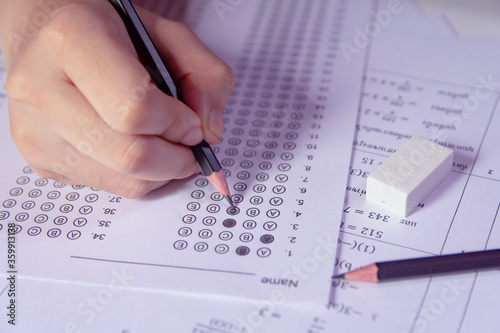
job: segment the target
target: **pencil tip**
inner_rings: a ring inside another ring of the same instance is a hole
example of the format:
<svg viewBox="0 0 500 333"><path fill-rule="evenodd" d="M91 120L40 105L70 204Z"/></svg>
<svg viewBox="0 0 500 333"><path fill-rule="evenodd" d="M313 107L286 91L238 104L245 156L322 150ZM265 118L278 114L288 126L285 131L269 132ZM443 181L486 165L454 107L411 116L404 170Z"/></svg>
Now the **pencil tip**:
<svg viewBox="0 0 500 333"><path fill-rule="evenodd" d="M341 275L336 275L331 278L333 279L343 279L345 278L345 274L339 274Z"/></svg>
<svg viewBox="0 0 500 333"><path fill-rule="evenodd" d="M224 195L224 196L228 202L231 208L235 207L234 204L233 199L232 201L231 195Z"/></svg>
<svg viewBox="0 0 500 333"><path fill-rule="evenodd" d="M223 170L221 169L220 171L214 172L209 176L207 176L208 180L212 183L219 193L221 193L229 202L232 208L234 206L229 189L225 175Z"/></svg>
<svg viewBox="0 0 500 333"><path fill-rule="evenodd" d="M369 264L371 265L364 266L360 268L347 272L343 274L343 278L346 280L350 280L366 282L378 282L378 266L375 264Z"/></svg>

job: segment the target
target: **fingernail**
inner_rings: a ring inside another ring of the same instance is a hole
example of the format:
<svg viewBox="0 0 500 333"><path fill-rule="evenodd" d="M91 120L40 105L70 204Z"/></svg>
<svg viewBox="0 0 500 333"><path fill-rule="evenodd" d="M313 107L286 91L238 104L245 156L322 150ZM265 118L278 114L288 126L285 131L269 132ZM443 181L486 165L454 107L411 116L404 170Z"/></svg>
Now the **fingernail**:
<svg viewBox="0 0 500 333"><path fill-rule="evenodd" d="M186 145L193 145L197 144L201 142L203 138L203 133L201 128L199 127L193 127L193 128L189 130L187 134L182 138L181 142Z"/></svg>
<svg viewBox="0 0 500 333"><path fill-rule="evenodd" d="M223 117L222 113L215 110L212 110L209 115L209 120L208 124L210 132L220 140L221 140L222 136L223 128Z"/></svg>

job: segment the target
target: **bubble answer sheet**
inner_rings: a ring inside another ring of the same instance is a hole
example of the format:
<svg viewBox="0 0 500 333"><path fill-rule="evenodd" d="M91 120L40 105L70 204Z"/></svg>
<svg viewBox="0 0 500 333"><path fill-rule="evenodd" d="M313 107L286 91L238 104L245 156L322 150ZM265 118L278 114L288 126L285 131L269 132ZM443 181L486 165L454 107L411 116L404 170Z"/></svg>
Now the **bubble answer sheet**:
<svg viewBox="0 0 500 333"><path fill-rule="evenodd" d="M168 1L143 0L143 5L182 20L194 28L201 38L234 68L237 82L226 109L224 141L216 147L241 210L234 216L202 176L175 182L141 200L127 200L88 188L66 186L34 176L10 143L6 129L0 132L3 156L14 156L2 168L0 238L0 272L4 284L0 286L0 302L5 314L12 299L17 307L17 327L8 324L6 315L0 322L0 332L62 332L322 333L326 332L453 333L500 332L499 270L374 284L348 281L330 277L374 262L500 248L500 154L497 146L500 130L500 40L493 38L460 38L442 15L427 16L414 1L383 0L379 1L188 1ZM366 201L366 177L415 133L454 150L455 156L451 174L405 218ZM18 258L13 269L8 267L7 223L13 223ZM16 297L11 296L10 270L14 270ZM5 93L0 93L1 112L6 112ZM344 166L345 179L338 176Z"/></svg>
<svg viewBox="0 0 500 333"><path fill-rule="evenodd" d="M2 151L10 160L2 168L0 221L4 238L9 230L15 236L17 261L13 269L2 267L2 273L15 271L18 276L103 285L103 272L125 269L136 277L130 287L191 293L203 293L268 300L270 293L280 292L282 300L326 304L331 283L344 195L363 72L363 56L350 63L339 54L338 43L353 39L353 27L365 23L371 6L343 1L288 2L282 1L247 1L230 13L211 3L194 1L186 11L194 15L195 27L207 44L235 69L237 83L226 106L224 139L214 149L225 171L236 208L232 210L204 176L173 182L141 199L129 200L92 188L68 185L35 176L8 139L6 100L2 98ZM106 131L97 128L82 134L81 150L89 151L101 143ZM68 151L61 167L79 172L79 156ZM140 97L141 83L130 95Z"/></svg>

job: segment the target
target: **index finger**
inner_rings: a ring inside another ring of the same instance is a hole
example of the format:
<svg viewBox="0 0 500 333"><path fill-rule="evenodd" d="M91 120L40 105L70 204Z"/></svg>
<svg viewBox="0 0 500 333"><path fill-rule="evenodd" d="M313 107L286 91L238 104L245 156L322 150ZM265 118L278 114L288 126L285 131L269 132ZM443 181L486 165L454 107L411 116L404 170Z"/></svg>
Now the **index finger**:
<svg viewBox="0 0 500 333"><path fill-rule="evenodd" d="M144 24L161 55L168 65L170 71L179 84L183 94L184 102L200 116L205 138L209 143L213 144L219 141L222 135L223 113L226 101L234 85L235 78L231 67L210 50L187 26L178 22L166 20L144 10L137 8Z"/></svg>
<svg viewBox="0 0 500 333"><path fill-rule="evenodd" d="M65 29L64 42L62 46L61 65L64 73L70 81L74 83L101 117L114 129L124 134L136 134L159 135L170 141L191 145L198 143L202 137L199 118L189 107L172 97L165 94L153 85L149 74L137 58L137 56L123 23L110 3L75 3L62 7L54 21L55 29Z"/></svg>

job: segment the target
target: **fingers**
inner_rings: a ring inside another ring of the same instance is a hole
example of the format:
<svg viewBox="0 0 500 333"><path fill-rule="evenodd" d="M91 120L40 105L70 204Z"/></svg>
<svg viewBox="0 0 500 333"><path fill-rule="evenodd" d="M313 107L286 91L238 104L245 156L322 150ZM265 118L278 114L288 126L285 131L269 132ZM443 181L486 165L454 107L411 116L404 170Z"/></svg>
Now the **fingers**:
<svg viewBox="0 0 500 333"><path fill-rule="evenodd" d="M152 84L147 72L139 61L121 20L108 2L87 0L64 5L46 25L13 58L6 84L9 95L9 109L13 141L36 173L67 183L88 185L128 197L137 197L174 179L185 178L200 170L188 145L194 145L204 137L210 143L218 142L222 133L222 114L225 102L234 82L231 69L204 46L185 26L170 22L142 11L152 36L164 57L181 86L186 104L164 94Z"/></svg>
<svg viewBox="0 0 500 333"><path fill-rule="evenodd" d="M70 13L59 13L60 19L56 18L50 28L53 31L64 31L65 37L64 42L61 46L61 62L62 75L67 75L68 80L75 84L96 111L111 127L120 132L130 134L160 135L170 141L193 145L201 141L202 135L199 118L189 107L177 100L163 93L152 84L149 74L137 58L123 24L110 4L97 4L90 8L86 5L65 6L61 9ZM76 27L80 30L86 30L92 32L84 34L68 32L68 21L70 17L72 21L70 27Z"/></svg>
<svg viewBox="0 0 500 333"><path fill-rule="evenodd" d="M90 158L100 162L104 166L122 174L146 180L155 181L170 179L184 178L196 172L196 162L191 151L187 146L170 142L160 137L153 135L140 135L126 134L116 131L108 126L99 116L88 102L74 86L66 83L55 83L54 88L58 93L53 95L51 103L55 110L65 110L56 115L58 126L58 134L73 147ZM74 108L67 111L64 107L70 100Z"/></svg>
<svg viewBox="0 0 500 333"><path fill-rule="evenodd" d="M156 100L163 107L155 109L148 104L145 108L140 101L131 100L137 105L129 110L137 120L132 126L119 127L122 120L102 105L108 104L106 86L113 86L115 96L130 89L122 84L135 75L122 67L119 71L108 71L100 75L81 54L90 54L103 71L115 65L111 63L103 63L104 55L88 53L87 47L95 47L92 41L78 45L68 36L78 34L76 30L68 33L79 22L72 22L71 28L65 27L62 20L49 24L18 53L10 69L6 85L9 95L9 109L13 141L35 171L66 183L88 185L129 197L139 196L173 179L184 178L198 172L199 168L192 153L186 144L198 143L201 139L200 118L189 108L175 100L161 100L169 97L154 89L149 90L153 95L148 95L144 101ZM116 49L127 54L124 61L137 61L131 51L123 48L116 42ZM185 139L194 121L198 135ZM103 31L94 24L96 40ZM130 79L127 83L131 84L136 79ZM185 119L184 114L195 120ZM72 47L81 49L77 53ZM142 71L142 67L138 65L137 70ZM87 30L87 22L82 22ZM72 67L84 66L78 69Z"/></svg>
<svg viewBox="0 0 500 333"><path fill-rule="evenodd" d="M57 180L67 184L89 185L106 191L128 197L139 197L167 183L170 179L184 178L198 172L198 166L194 160L192 153L184 146L176 146L172 149L171 144L155 136L156 141L151 146L147 140L140 147L145 150L136 149L128 149L129 154L124 159L118 149L112 150L113 144L123 147L121 151L128 150L124 146L131 140L122 138L123 134L115 132L102 124L92 124L87 120L83 128L71 127L59 128L59 123L25 127L18 126L12 127L12 138L33 170L41 176ZM9 105L9 109L15 109L11 116L11 122L28 125L33 119L33 104L15 101ZM157 143L164 144L159 147L160 154L149 154L151 149L157 149ZM80 117L73 115L67 115L75 120ZM147 160L151 156L158 156L153 160ZM139 156L148 156L144 160ZM183 151L175 151L178 147ZM62 118L60 123L66 123ZM137 162L128 162L133 159Z"/></svg>
<svg viewBox="0 0 500 333"><path fill-rule="evenodd" d="M234 75L231 68L211 51L189 28L182 24L164 19L144 10L138 9L138 12L152 39L174 77L178 79L185 102L189 107L197 112L201 119L205 140L211 144L217 143L222 137L224 106L229 95L234 86Z"/></svg>
<svg viewBox="0 0 500 333"><path fill-rule="evenodd" d="M128 176L119 173L105 167L96 161L89 159L81 159L78 168L70 168L68 165L58 162L54 159L50 164L51 168L47 170L46 165L39 167L37 163L32 166L32 170L38 175L42 177L56 180L69 185L82 185L91 186L110 193L129 198L138 198L168 183L168 181L149 181ZM72 154L76 157L79 153L71 150L66 145L67 150L61 149L57 151L65 151L66 154Z"/></svg>

